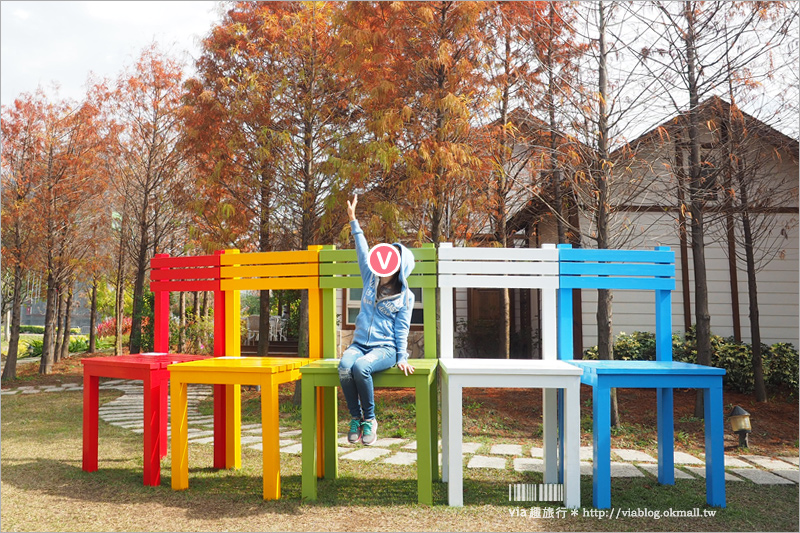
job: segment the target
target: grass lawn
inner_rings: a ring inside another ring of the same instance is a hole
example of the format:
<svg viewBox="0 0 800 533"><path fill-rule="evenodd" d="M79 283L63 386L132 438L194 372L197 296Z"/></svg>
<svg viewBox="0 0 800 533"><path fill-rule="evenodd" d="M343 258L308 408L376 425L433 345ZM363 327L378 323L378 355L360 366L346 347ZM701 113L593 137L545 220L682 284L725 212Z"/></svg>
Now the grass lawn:
<svg viewBox="0 0 800 533"><path fill-rule="evenodd" d="M601 520L588 505L574 517L530 518L531 504L508 503L508 483L541 483L541 474L488 470L465 471L465 508L453 509L446 506L446 484L435 483L433 508L416 504L416 467L340 460L340 479L319 481L319 502L301 502L300 456L282 454L282 500L265 502L261 498L261 454L245 447L240 471L218 471L211 468L213 448L209 445L190 444L190 489L176 493L170 489L170 455L163 460L161 487L142 486L142 436L100 421L100 471L89 474L81 470L82 394L75 392L4 396L1 404L2 462L0 525L3 531L476 531L798 531L798 486L757 486L748 481L727 483L727 509L717 510L714 517L701 517L705 511L716 511L705 506L704 480L678 480L674 486L659 486L654 477L617 479L612 482L612 504L619 510L688 511L699 509L700 517L623 517ZM465 437L472 441L503 442L535 441L537 433L497 413L486 415L486 401L477 396L465 404ZM376 395L383 422L378 436L413 437L413 405L408 399L378 390ZM299 429L299 414L289 401L292 387L282 389L281 424ZM244 391L243 419L258 421L256 392ZM584 476L581 489L584 505L591 503L591 481ZM101 405L120 395L120 391L102 390Z"/></svg>

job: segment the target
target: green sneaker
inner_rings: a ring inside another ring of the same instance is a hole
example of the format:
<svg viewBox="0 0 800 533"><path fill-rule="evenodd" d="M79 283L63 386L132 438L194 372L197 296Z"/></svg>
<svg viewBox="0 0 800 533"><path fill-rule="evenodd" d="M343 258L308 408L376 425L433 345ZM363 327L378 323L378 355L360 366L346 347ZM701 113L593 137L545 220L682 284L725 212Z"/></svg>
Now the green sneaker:
<svg viewBox="0 0 800 533"><path fill-rule="evenodd" d="M352 419L350 425L348 433L348 441L350 444L354 444L361 440L362 436L362 426L363 422L359 419Z"/></svg>
<svg viewBox="0 0 800 533"><path fill-rule="evenodd" d="M374 444L377 439L377 429L378 425L376 420L373 417L373 419L362 422L362 443L367 446Z"/></svg>

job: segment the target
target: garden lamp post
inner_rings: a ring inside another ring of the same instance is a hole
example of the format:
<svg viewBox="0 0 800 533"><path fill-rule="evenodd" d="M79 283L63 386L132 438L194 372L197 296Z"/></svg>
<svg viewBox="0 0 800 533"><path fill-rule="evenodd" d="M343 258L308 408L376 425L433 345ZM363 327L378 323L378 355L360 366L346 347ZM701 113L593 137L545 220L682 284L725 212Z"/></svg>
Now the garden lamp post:
<svg viewBox="0 0 800 533"><path fill-rule="evenodd" d="M750 415L748 412L739 406L734 406L729 415L730 422L732 431L738 434L739 440L739 447L749 448L748 436L751 432Z"/></svg>

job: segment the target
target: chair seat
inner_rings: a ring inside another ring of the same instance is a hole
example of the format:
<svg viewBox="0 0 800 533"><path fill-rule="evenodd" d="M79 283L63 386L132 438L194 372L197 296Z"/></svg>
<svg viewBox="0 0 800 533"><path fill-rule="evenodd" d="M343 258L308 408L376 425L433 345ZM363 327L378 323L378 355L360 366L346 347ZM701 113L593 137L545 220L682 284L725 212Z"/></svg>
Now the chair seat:
<svg viewBox="0 0 800 533"><path fill-rule="evenodd" d="M670 361L573 361L568 363L582 370L581 382L588 385L596 386L602 383L606 386L614 388L703 388L721 383L722 378L725 373L724 369L694 364Z"/></svg>
<svg viewBox="0 0 800 533"><path fill-rule="evenodd" d="M578 376L582 374L582 370L564 361L552 360L500 359L481 359L460 358L456 359L442 359L439 363L443 370L450 374L506 376L507 375L545 375L568 376Z"/></svg>
<svg viewBox="0 0 800 533"><path fill-rule="evenodd" d="M315 377L334 376L336 380L336 386L338 386L338 367L340 359L331 358L314 360L299 369L302 375L314 375ZM404 383L401 381L397 381L397 378L403 378L407 379L412 376L406 376L401 370L396 367L392 367L373 375L373 380L376 387L412 387L413 383ZM413 376L426 375L424 376L434 375L438 365L438 360L434 359L409 359L408 362L415 368ZM400 383L395 386L395 382Z"/></svg>
<svg viewBox="0 0 800 533"><path fill-rule="evenodd" d="M682 375L686 374L697 375L725 375L725 369L696 364L672 361L621 361L615 360L611 361L599 360L570 360L570 364L580 367L586 372L601 374L646 374L657 373L663 375Z"/></svg>

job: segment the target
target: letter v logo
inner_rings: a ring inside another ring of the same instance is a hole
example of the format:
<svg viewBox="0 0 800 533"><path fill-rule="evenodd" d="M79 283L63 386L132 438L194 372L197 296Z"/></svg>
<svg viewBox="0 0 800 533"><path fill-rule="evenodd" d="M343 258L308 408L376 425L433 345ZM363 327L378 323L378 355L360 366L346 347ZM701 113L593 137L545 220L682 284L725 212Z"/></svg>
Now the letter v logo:
<svg viewBox="0 0 800 533"><path fill-rule="evenodd" d="M376 250L376 254L380 263L381 269L385 271L391 258L391 252L388 252L385 261L380 251Z"/></svg>

